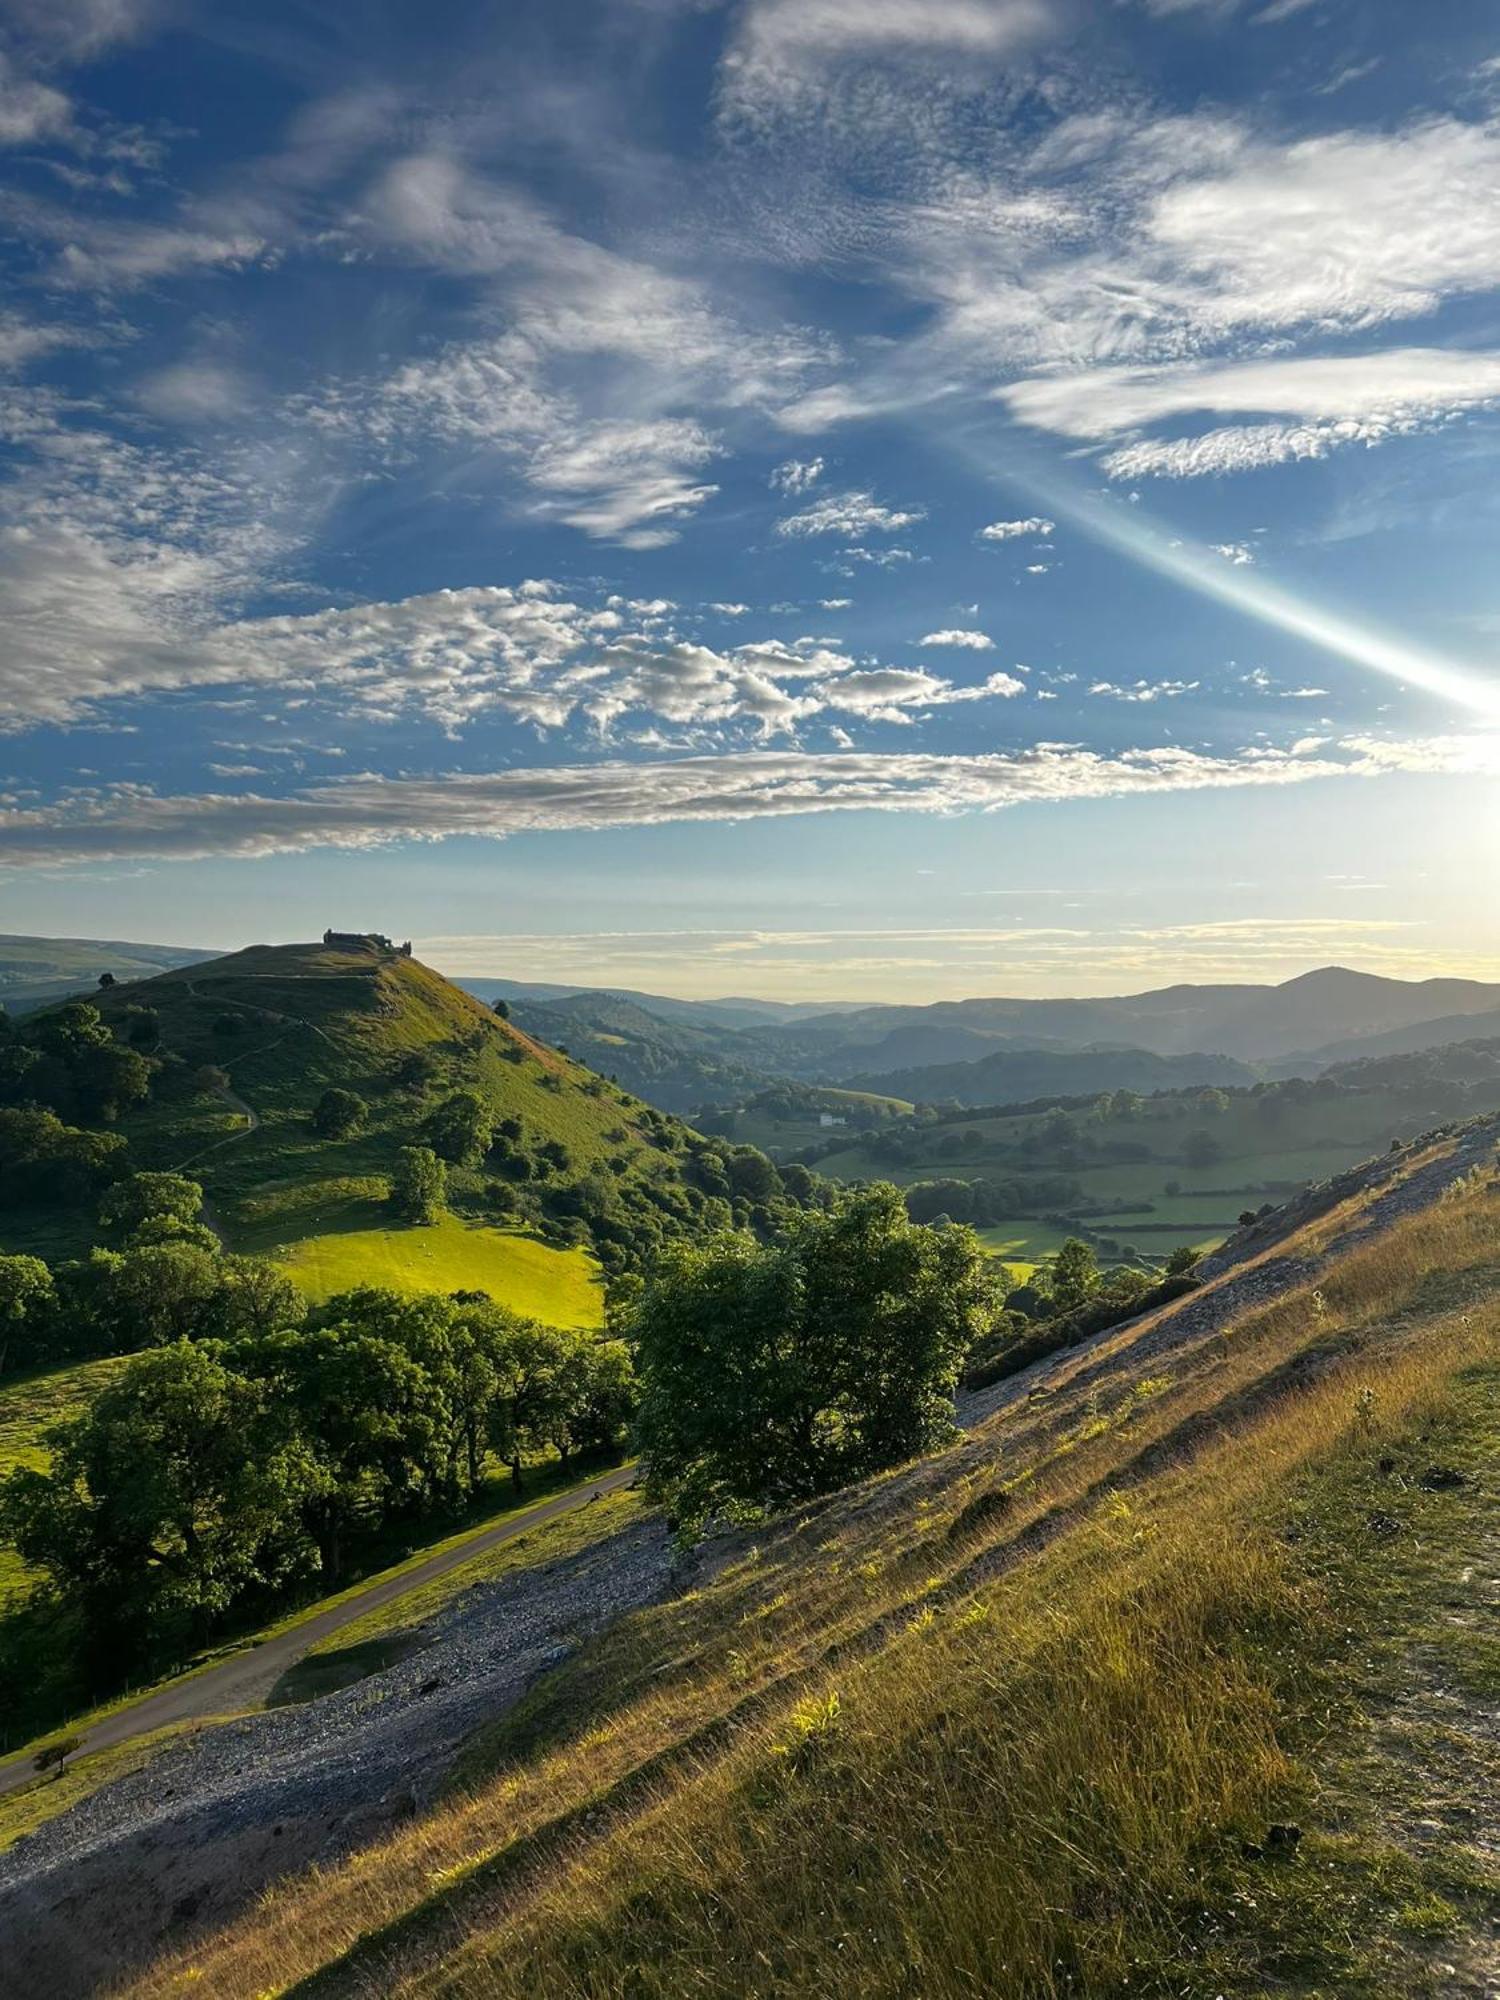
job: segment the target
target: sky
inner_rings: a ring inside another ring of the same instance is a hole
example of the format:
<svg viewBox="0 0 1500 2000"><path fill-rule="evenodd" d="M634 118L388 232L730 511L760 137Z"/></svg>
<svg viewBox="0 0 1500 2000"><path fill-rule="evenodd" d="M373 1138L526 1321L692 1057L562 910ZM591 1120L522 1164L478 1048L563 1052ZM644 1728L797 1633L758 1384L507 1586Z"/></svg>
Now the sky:
<svg viewBox="0 0 1500 2000"><path fill-rule="evenodd" d="M1483 0L617 0L211 0L0 0L0 930L224 947L372 927L406 938L443 971L709 995L862 1000L1137 990L1178 980L1277 980L1331 962L1407 977L1500 973L1500 19Z"/></svg>

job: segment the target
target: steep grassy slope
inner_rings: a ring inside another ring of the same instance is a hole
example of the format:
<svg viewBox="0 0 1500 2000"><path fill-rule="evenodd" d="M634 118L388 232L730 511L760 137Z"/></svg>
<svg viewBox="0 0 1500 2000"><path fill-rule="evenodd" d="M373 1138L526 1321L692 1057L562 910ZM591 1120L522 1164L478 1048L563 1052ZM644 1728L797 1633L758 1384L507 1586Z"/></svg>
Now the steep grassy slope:
<svg viewBox="0 0 1500 2000"><path fill-rule="evenodd" d="M451 1798L344 1864L287 1884L219 1937L196 1940L138 1982L139 1995L587 1996L1004 1995L1475 1993L1500 1901L1496 1756L1487 1714L1500 1674L1483 1598L1495 1571L1494 1467L1500 1440L1500 1206L1487 1186L1493 1129L1411 1152L1277 1248L1178 1304L1045 1363L970 1408L967 1437L925 1461L827 1500L764 1534L711 1545L684 1589L581 1646L467 1754Z"/></svg>
<svg viewBox="0 0 1500 2000"><path fill-rule="evenodd" d="M234 1249L285 1255L315 1293L342 1282L380 1281L448 1289L480 1286L518 1309L573 1323L598 1319L600 1299L587 1249L539 1242L504 1225L513 1207L506 1175L489 1166L450 1172L450 1200L459 1220L434 1230L393 1229L383 1195L401 1145L424 1142L426 1119L452 1091L476 1091L495 1121L513 1121L517 1145L553 1192L605 1174L617 1204L638 1217L691 1218L704 1199L685 1173L686 1130L525 1033L417 961L371 950L263 946L95 996L107 1022L126 1032L145 1008L156 1016L162 1065L151 1098L119 1123L137 1166L188 1171L205 1185L214 1221ZM3 1246L32 1248L41 1229L49 1253L85 1247L92 1218L17 1213L0 1221ZM354 1091L368 1107L368 1121L354 1136L330 1140L313 1130L313 1108L330 1086Z"/></svg>

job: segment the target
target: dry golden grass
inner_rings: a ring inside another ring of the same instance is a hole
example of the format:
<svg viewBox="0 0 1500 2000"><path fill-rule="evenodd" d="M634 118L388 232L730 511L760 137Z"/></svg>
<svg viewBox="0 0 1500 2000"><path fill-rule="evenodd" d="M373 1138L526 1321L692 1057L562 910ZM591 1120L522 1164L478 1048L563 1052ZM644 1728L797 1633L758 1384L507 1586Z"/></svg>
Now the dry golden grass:
<svg viewBox="0 0 1500 2000"><path fill-rule="evenodd" d="M132 1989L139 1994L280 1995L313 1978L322 1993L507 1996L1103 1993L1190 1948L1195 1858L1208 1829L1264 1815L1292 1779L1276 1691L1319 1604L1278 1532L1291 1486L1443 1400L1446 1382L1489 1339L1500 1272L1500 1206L1472 1189L1346 1256L1318 1280L1150 1362L1153 1320L1067 1359L1051 1392L1010 1407L949 1451L824 1503L744 1549L698 1590L628 1619L558 1671L466 1766L467 1790L378 1846L276 1889L225 1933L159 1965Z"/></svg>

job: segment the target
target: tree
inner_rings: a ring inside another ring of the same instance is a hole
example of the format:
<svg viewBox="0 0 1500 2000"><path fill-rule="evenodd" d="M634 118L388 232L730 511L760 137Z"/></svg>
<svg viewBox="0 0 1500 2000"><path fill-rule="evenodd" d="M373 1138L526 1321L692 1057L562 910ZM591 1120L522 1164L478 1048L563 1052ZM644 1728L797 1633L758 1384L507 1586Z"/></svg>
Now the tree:
<svg viewBox="0 0 1500 2000"><path fill-rule="evenodd" d="M132 1047L145 1051L156 1048L160 1041L160 1016L156 1009L150 1007L132 1006L126 1013L127 1029L127 1039Z"/></svg>
<svg viewBox="0 0 1500 2000"><path fill-rule="evenodd" d="M29 1255L0 1255L0 1370L31 1365L46 1360L57 1313L57 1296L51 1271L43 1261Z"/></svg>
<svg viewBox="0 0 1500 2000"><path fill-rule="evenodd" d="M1066 1313L1085 1303L1100 1287L1100 1274L1096 1257L1092 1248L1080 1238L1070 1237L1062 1245L1054 1258L1051 1269L1051 1292L1054 1312Z"/></svg>
<svg viewBox="0 0 1500 2000"><path fill-rule="evenodd" d="M116 985L116 979L112 972L104 971L98 976L98 986L101 991L106 991Z"/></svg>
<svg viewBox="0 0 1500 2000"><path fill-rule="evenodd" d="M83 1117L108 1124L149 1095L153 1070L151 1062L136 1050L108 1041L83 1048L71 1066L73 1095Z"/></svg>
<svg viewBox="0 0 1500 2000"><path fill-rule="evenodd" d="M446 1198L446 1169L432 1149L424 1146L400 1148L396 1171L392 1179L390 1197L393 1208L402 1219L415 1224L428 1225L435 1223L444 1209Z"/></svg>
<svg viewBox="0 0 1500 2000"><path fill-rule="evenodd" d="M80 1132L77 1126L66 1126L54 1112L29 1108L25 1110L0 1110L0 1204L78 1203L120 1172L127 1144L114 1132Z"/></svg>
<svg viewBox="0 0 1500 2000"><path fill-rule="evenodd" d="M483 1098L474 1090L462 1090L452 1094L441 1102L427 1118L424 1130L432 1150L442 1160L454 1165L473 1166L490 1147L492 1131L491 1115Z"/></svg>
<svg viewBox="0 0 1500 2000"><path fill-rule="evenodd" d="M76 1734L58 1739L41 1747L33 1756L33 1768L40 1773L52 1769L55 1780L61 1780L65 1774L66 1758L81 1747L84 1739Z"/></svg>
<svg viewBox="0 0 1500 2000"><path fill-rule="evenodd" d="M135 1172L112 1186L101 1199L99 1210L101 1223L128 1241L133 1238L145 1223L164 1220L188 1225L197 1221L203 1206L203 1188L198 1182L173 1172Z"/></svg>
<svg viewBox="0 0 1500 2000"><path fill-rule="evenodd" d="M312 1114L313 1131L320 1137L340 1139L354 1135L363 1128L368 1115L366 1102L352 1091L332 1086L323 1092Z"/></svg>
<svg viewBox="0 0 1500 2000"><path fill-rule="evenodd" d="M497 996L492 1003L492 1008L495 1015L504 1020L510 1020L510 1007L505 999Z"/></svg>
<svg viewBox="0 0 1500 2000"><path fill-rule="evenodd" d="M1183 1157L1185 1164L1196 1169L1207 1168L1217 1163L1222 1157L1222 1148L1218 1140L1205 1130L1195 1130L1188 1135L1184 1147Z"/></svg>
<svg viewBox="0 0 1500 2000"><path fill-rule="evenodd" d="M64 1312L92 1351L126 1353L219 1332L216 1310L221 1298L222 1272L218 1253L194 1242L172 1241L133 1245L120 1252L96 1249L85 1259L58 1269Z"/></svg>
<svg viewBox="0 0 1500 2000"><path fill-rule="evenodd" d="M305 1332L280 1331L235 1351L236 1364L266 1387L278 1406L290 1415L316 1469L301 1491L302 1518L317 1545L323 1581L334 1582L341 1572L346 1539L363 1519L375 1524L429 1487L443 1421L442 1401L427 1371L396 1343L346 1320Z"/></svg>
<svg viewBox="0 0 1500 2000"><path fill-rule="evenodd" d="M0 1484L0 1531L30 1563L74 1595L97 1641L126 1644L197 1635L251 1586L282 1582L305 1561L297 1511L311 1471L303 1448L278 1423L263 1386L234 1373L208 1348L185 1342L139 1358L100 1393L86 1415L50 1434L52 1461L48 1470L19 1469Z"/></svg>
<svg viewBox="0 0 1500 2000"><path fill-rule="evenodd" d="M848 1193L828 1212L798 1214L781 1242L763 1247L748 1235L724 1233L700 1246L672 1245L647 1285L632 1325L643 1389L637 1429L650 1490L690 1522L717 1508L760 1509L788 1505L928 1448L951 1431L951 1397L962 1357L986 1325L989 1303L982 1250L968 1229L931 1230L909 1221L899 1191L883 1185Z"/></svg>

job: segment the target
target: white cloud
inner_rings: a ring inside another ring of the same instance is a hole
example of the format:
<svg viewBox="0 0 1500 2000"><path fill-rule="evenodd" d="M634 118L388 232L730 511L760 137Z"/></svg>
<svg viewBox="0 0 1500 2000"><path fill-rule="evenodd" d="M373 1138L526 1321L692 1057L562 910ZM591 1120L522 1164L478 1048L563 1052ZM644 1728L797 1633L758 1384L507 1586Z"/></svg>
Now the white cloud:
<svg viewBox="0 0 1500 2000"><path fill-rule="evenodd" d="M1066 378L1030 377L999 391L1014 415L1029 425L1078 439L1098 439L1188 413L1256 413L1294 420L1224 427L1191 437L1142 440L1118 446L1102 460L1112 478L1128 480L1152 474L1179 477L1247 470L1292 459L1321 457L1344 444L1373 444L1438 423L1461 411L1500 404L1500 352L1406 348L1320 357L1278 357L1238 363L1143 369L1106 369Z"/></svg>
<svg viewBox="0 0 1500 2000"><path fill-rule="evenodd" d="M773 490L792 496L800 495L817 484L825 471L825 462L820 456L806 461L790 459L777 466L770 476L769 483Z"/></svg>
<svg viewBox="0 0 1500 2000"><path fill-rule="evenodd" d="M240 413L247 405L250 390L238 370L212 360L182 361L157 370L137 383L134 392L137 401L152 414L174 422L192 423L223 419Z"/></svg>
<svg viewBox="0 0 1500 2000"><path fill-rule="evenodd" d="M1395 741L1354 736L1315 756L1259 748L1221 757L1171 746L1105 754L1059 743L988 755L765 752L642 763L611 762L481 773L448 772L429 778L366 775L277 797L248 794L90 796L61 807L0 809L0 864L15 867L108 859L258 856L313 847L368 848L399 840L437 840L459 836L498 838L521 831L764 818L844 810L944 813L994 810L1022 804L1389 775L1404 772L1500 776L1500 740L1491 735Z"/></svg>
<svg viewBox="0 0 1500 2000"><path fill-rule="evenodd" d="M1253 565L1256 560L1255 550L1249 545L1243 542L1210 543L1211 552L1220 556L1232 566L1241 567Z"/></svg>
<svg viewBox="0 0 1500 2000"><path fill-rule="evenodd" d="M893 510L877 502L869 492L851 491L827 497L799 513L782 519L776 523L776 534L785 537L805 537L826 534L856 536L871 533L892 533L919 523L926 516L923 509Z"/></svg>
<svg viewBox="0 0 1500 2000"><path fill-rule="evenodd" d="M992 163L978 168L949 134L935 159L893 161L877 255L888 281L927 314L913 334L871 352L861 374L822 385L782 414L808 432L861 414L905 412L964 390L1000 393L1017 416L1064 434L1120 441L1119 475L1191 467L1196 440L1127 442L1122 433L1183 409L1193 386L1232 393L1274 390L1282 400L1236 407L1281 414L1282 428L1216 439L1199 452L1215 469L1329 451L1346 436L1372 441L1491 397L1474 379L1489 357L1454 354L1441 379L1415 379L1426 349L1307 362L1300 384L1275 372L1304 364L1298 356L1239 363L1247 349L1371 331L1500 287L1500 120L1421 117L1396 130L1352 129L1279 144L1240 119L1206 113L1149 117L1120 106L1066 113L1022 147L997 128ZM1375 423L1375 431L1333 434L1321 425ZM1230 379L1237 365L1263 368L1259 381ZM849 225L870 229L867 211Z"/></svg>
<svg viewBox="0 0 1500 2000"><path fill-rule="evenodd" d="M81 330L61 325L27 321L12 313L0 313L0 373L10 373L20 370L30 361L49 352L88 344L90 337Z"/></svg>
<svg viewBox="0 0 1500 2000"><path fill-rule="evenodd" d="M880 568L892 568L917 560L915 552L902 546L873 550L860 546L851 546L838 551L839 561L827 566L846 576L855 573L846 565L855 564Z"/></svg>
<svg viewBox="0 0 1500 2000"><path fill-rule="evenodd" d="M750 0L723 63L722 87L729 113L755 123L784 112L813 110L831 83L846 82L862 63L995 62L1023 52L1052 31L1056 17L1047 0Z"/></svg>
<svg viewBox="0 0 1500 2000"><path fill-rule="evenodd" d="M104 48L139 38L150 27L161 11L157 0L5 0L6 26L17 42L39 59L84 60L98 55Z"/></svg>
<svg viewBox="0 0 1500 2000"><path fill-rule="evenodd" d="M979 531L979 539L995 542L1003 542L1024 537L1049 536L1055 532L1055 522L1043 517L1035 516L1022 519L999 521L987 525Z"/></svg>
<svg viewBox="0 0 1500 2000"><path fill-rule="evenodd" d="M78 202L57 204L33 196L11 195L3 205L10 234L53 252L43 274L54 289L102 293L133 289L204 269L240 270L276 261L290 231L285 217L265 199L251 192L208 200L185 201L166 218L141 219L127 214L91 212Z"/></svg>
<svg viewBox="0 0 1500 2000"><path fill-rule="evenodd" d="M1197 690L1200 685L1198 681L1167 680L1155 682L1139 679L1132 683L1123 685L1101 680L1090 685L1088 693L1130 703L1148 703L1163 699L1172 699Z"/></svg>
<svg viewBox="0 0 1500 2000"><path fill-rule="evenodd" d="M225 616L222 608L253 576L262 547L237 541L232 509L256 498L213 485L192 498L189 459L159 462L135 452L116 465L100 505L107 515L133 479L141 497L171 485L171 466L188 504L177 508L164 497L134 535L105 532L75 493L59 508L41 488L33 516L0 531L0 613L9 637L0 659L0 705L9 729L97 718L106 703L155 690L274 686L300 706L324 703L379 723L416 713L456 734L484 712L498 712L545 731L579 724L604 732L629 716L690 728L783 734L815 716L841 712L889 721L920 707L1004 695L1019 689L1002 674L976 687L858 660L817 640L757 640L721 650L678 637L670 600L610 598L585 603L544 582L439 591L401 600L245 619Z"/></svg>
<svg viewBox="0 0 1500 2000"><path fill-rule="evenodd" d="M920 642L924 646L963 648L979 651L994 650L994 642L988 635L979 631L954 628L936 631L926 635Z"/></svg>
<svg viewBox="0 0 1500 2000"><path fill-rule="evenodd" d="M0 50L0 146L28 146L69 132L73 121L73 108L65 93L17 71Z"/></svg>
<svg viewBox="0 0 1500 2000"><path fill-rule="evenodd" d="M743 412L770 413L797 395L833 352L827 339L796 327L752 325L726 310L713 290L560 228L530 199L475 173L447 155L428 152L397 160L372 192L366 226L382 250L486 285L490 316L504 330L401 365L375 393L328 397L314 419L339 428L363 428L380 443L422 432L456 443L487 443L517 461L539 505L594 537L651 548L674 539L680 523L718 490L699 474L724 448L706 413L735 422ZM810 483L822 466L814 461L795 469Z"/></svg>

